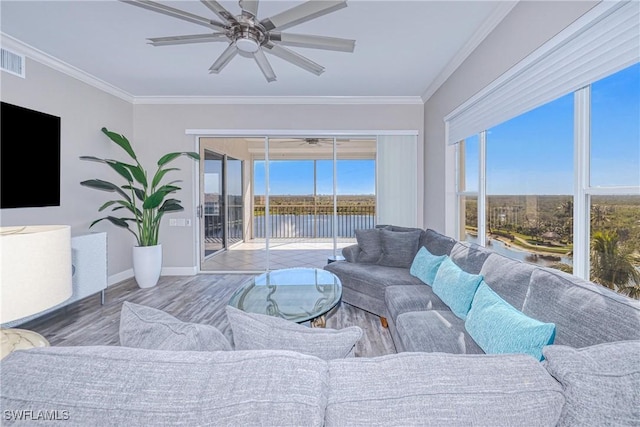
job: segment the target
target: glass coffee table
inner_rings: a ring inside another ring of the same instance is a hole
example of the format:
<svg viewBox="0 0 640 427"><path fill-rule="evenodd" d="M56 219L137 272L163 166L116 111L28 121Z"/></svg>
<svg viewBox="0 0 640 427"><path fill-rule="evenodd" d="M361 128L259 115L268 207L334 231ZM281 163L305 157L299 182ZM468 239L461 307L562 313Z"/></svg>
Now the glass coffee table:
<svg viewBox="0 0 640 427"><path fill-rule="evenodd" d="M340 302L342 294L342 286L339 278L330 272L322 269L304 268L290 268L286 269L275 270L253 277L240 287L231 297L229 305L247 312L270 315L300 323L309 321L312 327L325 327L326 322L325 314L332 309Z"/></svg>

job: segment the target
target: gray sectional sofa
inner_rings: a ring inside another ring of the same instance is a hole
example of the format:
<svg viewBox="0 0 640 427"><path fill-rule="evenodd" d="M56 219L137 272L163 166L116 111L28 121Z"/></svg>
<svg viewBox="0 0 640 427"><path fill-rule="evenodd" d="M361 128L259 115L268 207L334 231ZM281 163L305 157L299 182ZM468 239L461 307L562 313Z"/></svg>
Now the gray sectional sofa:
<svg viewBox="0 0 640 427"><path fill-rule="evenodd" d="M334 262L325 267L342 277L344 301L387 318L399 354L372 358L344 357L345 350L324 359L312 352L327 345L310 336L295 343L297 351L277 347L290 344L277 329L300 335L299 326L280 319L248 316L272 328L259 329L240 319L242 330L238 329L233 310L227 312L236 342L234 351L221 333L211 326L189 324L157 311L124 303L120 329L122 346L54 347L15 351L0 362L0 407L3 425L136 426L456 426L640 426L640 306L635 302L568 275L505 259L480 247L455 241L430 230L423 231L396 229L415 234L418 242L409 248L398 246L406 235L390 235L393 256L385 258L382 265L356 261L376 258L370 248L347 247L343 252L347 261ZM427 285L413 276L405 261L422 246L434 254L446 254L465 270L481 273L491 288L519 310L557 325L555 344L543 347L543 363L527 354L485 354L464 329L464 324ZM348 328L328 334L349 332Z"/></svg>
<svg viewBox="0 0 640 427"><path fill-rule="evenodd" d="M490 288L507 302L526 315L543 322L556 324L555 344L580 348L603 343L625 340L640 340L640 303L603 287L557 270L541 267L505 257L481 246L453 239L430 229L424 230L385 226L379 230L390 230L398 236L405 233L418 233L418 246L410 244L413 256L423 246L433 255L446 255L465 272L481 275ZM484 353L465 329L465 322L454 314L429 286L411 274L407 262L391 263L370 257L363 263L363 252L373 253L384 252L384 241L379 248L366 247L373 244L371 238L360 238L361 243L344 248L342 252L346 260L332 263L324 268L340 277L343 287L343 302L363 309L386 319L397 351L424 352L441 352L461 354L480 354ZM404 240L414 240L406 234ZM381 231L388 236L390 231ZM412 257L405 255L405 260Z"/></svg>
<svg viewBox="0 0 640 427"><path fill-rule="evenodd" d="M44 417L57 417L51 424L75 426L293 426L401 426L424 425L458 426L479 425L487 426L556 425L565 403L562 388L534 358L522 355L483 356L406 353L374 358L346 358L327 361L292 351L268 350L197 352L193 351L165 351L120 347L56 347L15 352L2 361L1 405L4 425L47 425Z"/></svg>

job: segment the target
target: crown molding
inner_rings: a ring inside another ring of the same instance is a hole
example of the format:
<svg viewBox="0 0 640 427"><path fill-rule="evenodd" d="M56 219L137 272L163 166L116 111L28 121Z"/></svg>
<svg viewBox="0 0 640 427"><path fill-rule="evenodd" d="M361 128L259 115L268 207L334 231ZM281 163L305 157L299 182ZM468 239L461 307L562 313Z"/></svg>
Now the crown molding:
<svg viewBox="0 0 640 427"><path fill-rule="evenodd" d="M518 3L521 0L514 0L512 1L501 1L491 14L474 33L464 45L431 83L422 95L421 99L425 104L430 98L480 44L497 26L509 13Z"/></svg>
<svg viewBox="0 0 640 427"><path fill-rule="evenodd" d="M156 97L151 96L149 97L135 97L133 103L137 105L174 104L194 104L198 105L215 104L225 105L240 104L303 105L423 105L422 97L416 96L301 96L216 96L202 97L198 96Z"/></svg>
<svg viewBox="0 0 640 427"><path fill-rule="evenodd" d="M312 136L327 137L351 137L374 136L419 136L419 130L383 130L377 129L361 130L331 130L327 129L321 130L306 130L279 129L186 129L185 134L190 135L202 136L233 137L260 137L264 138L265 136L278 138L291 137L308 137Z"/></svg>
<svg viewBox="0 0 640 427"><path fill-rule="evenodd" d="M124 100L132 103L134 100L134 96L126 92L117 87L81 70L29 45L0 31L0 46L7 49L23 55L42 64L92 86L105 92Z"/></svg>

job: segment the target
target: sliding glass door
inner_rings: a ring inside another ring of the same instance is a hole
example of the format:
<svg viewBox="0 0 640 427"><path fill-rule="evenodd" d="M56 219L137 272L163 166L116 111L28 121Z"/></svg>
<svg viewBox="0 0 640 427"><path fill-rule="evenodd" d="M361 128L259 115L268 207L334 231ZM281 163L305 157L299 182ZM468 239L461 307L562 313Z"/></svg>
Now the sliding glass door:
<svg viewBox="0 0 640 427"><path fill-rule="evenodd" d="M324 137L312 138L285 138L265 137L243 138L201 137L200 142L202 159L201 190L200 198L202 206L200 270L214 272L257 272L282 268L303 267L323 268L329 259L341 254L342 248L355 243L355 229L375 227L376 221L376 139L371 137L345 138Z"/></svg>
<svg viewBox="0 0 640 427"><path fill-rule="evenodd" d="M244 229L243 167L243 161L235 158L203 148L201 158L201 168L203 172L201 176L201 204L199 210L201 237L201 265L206 265L207 260L217 253L243 241Z"/></svg>

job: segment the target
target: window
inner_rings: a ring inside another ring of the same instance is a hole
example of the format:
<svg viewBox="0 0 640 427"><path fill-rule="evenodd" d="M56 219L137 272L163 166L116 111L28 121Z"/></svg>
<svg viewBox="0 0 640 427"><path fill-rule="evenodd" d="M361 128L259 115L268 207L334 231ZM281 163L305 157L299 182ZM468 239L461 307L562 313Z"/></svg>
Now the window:
<svg viewBox="0 0 640 427"><path fill-rule="evenodd" d="M474 242L473 230L487 230L486 244L499 253L524 261L557 268L586 278L621 293L640 299L640 125L640 62L601 80L491 128L458 144L458 172L459 234ZM471 175L480 177L476 184ZM486 142L478 144L478 137ZM483 200L483 186L487 190ZM576 149L585 156L576 155Z"/></svg>
<svg viewBox="0 0 640 427"><path fill-rule="evenodd" d="M512 257L545 266L554 266L562 262L570 268L571 261L567 254L572 251L573 161L573 96L569 94L510 120L487 131L486 141L486 184L487 188L486 211L487 242L496 250Z"/></svg>
<svg viewBox="0 0 640 427"><path fill-rule="evenodd" d="M640 116L640 62L595 83L591 87L591 104L590 185L587 189L590 231L589 276L590 280L617 291L640 299L640 126L638 121Z"/></svg>
<svg viewBox="0 0 640 427"><path fill-rule="evenodd" d="M460 240L478 243L478 202L479 180L479 137L476 135L462 141L458 159L459 167L459 189L458 193L459 213L460 220L458 236Z"/></svg>
<svg viewBox="0 0 640 427"><path fill-rule="evenodd" d="M490 84L446 116L446 144L456 144L457 159L474 157L465 152L470 149L461 140L476 133L480 139L478 159L477 223L479 243L505 247L513 255L539 264L541 256L551 265L620 292L640 299L640 125L640 2L599 2L595 6ZM466 177L460 175L472 167L458 164L457 199L460 208L472 194L466 189ZM459 232L467 227L467 219L455 222Z"/></svg>

